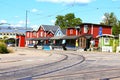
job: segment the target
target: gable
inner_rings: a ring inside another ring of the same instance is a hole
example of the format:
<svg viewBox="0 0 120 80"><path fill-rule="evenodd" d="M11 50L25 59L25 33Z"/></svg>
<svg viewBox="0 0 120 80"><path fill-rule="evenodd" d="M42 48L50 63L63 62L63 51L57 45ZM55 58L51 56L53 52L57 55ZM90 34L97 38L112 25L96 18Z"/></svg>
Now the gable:
<svg viewBox="0 0 120 80"><path fill-rule="evenodd" d="M40 26L37 31L45 30L44 29L44 27L42 26Z"/></svg>
<svg viewBox="0 0 120 80"><path fill-rule="evenodd" d="M64 35L59 27L58 29L55 33L55 36L63 36Z"/></svg>

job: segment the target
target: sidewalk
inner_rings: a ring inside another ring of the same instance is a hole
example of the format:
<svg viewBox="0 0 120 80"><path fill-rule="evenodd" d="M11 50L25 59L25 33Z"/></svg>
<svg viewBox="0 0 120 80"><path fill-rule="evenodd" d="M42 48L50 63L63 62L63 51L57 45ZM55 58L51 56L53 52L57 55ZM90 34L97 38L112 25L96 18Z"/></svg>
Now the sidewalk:
<svg viewBox="0 0 120 80"><path fill-rule="evenodd" d="M24 48L17 48L16 52L13 46L14 53L13 51L13 53L5 54L0 54L0 63L14 62L23 60L23 57L28 57L32 56L33 57L38 56L42 58L44 57L48 57L52 54L50 53L45 53L45 51L39 50L30 49Z"/></svg>
<svg viewBox="0 0 120 80"><path fill-rule="evenodd" d="M40 65L42 65L55 62L59 61L65 58L66 56L61 55L57 54L55 54L51 51L47 51L35 49L27 48L18 48L17 51L13 52L15 53L5 54L0 54L0 59L1 57L0 62L0 71L3 72L8 72L12 70L12 71L15 70L19 69L32 67Z"/></svg>

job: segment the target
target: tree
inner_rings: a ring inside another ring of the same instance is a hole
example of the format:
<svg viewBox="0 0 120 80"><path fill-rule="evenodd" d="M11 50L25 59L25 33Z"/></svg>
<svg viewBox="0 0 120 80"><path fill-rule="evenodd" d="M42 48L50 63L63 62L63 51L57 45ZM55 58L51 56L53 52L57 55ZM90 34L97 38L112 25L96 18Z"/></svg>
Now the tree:
<svg viewBox="0 0 120 80"><path fill-rule="evenodd" d="M58 19L55 21L55 25L57 25L61 27L61 28L65 28L66 27L65 24L64 20L64 16L60 15L59 14L56 18Z"/></svg>
<svg viewBox="0 0 120 80"><path fill-rule="evenodd" d="M112 26L112 33L113 35L117 35L120 34L119 29L120 31L120 21L118 21L116 16L115 16L113 12L109 13L105 13L104 15L104 18L101 23L101 24L105 25Z"/></svg>
<svg viewBox="0 0 120 80"><path fill-rule="evenodd" d="M109 13L105 13L104 15L104 18L101 24L103 24L111 26L115 25L117 23L117 19L113 12Z"/></svg>
<svg viewBox="0 0 120 80"><path fill-rule="evenodd" d="M56 18L55 25L57 25L61 27L63 29L70 27L76 27L74 26L78 25L82 23L82 20L80 18L76 18L74 14L73 13L69 13L64 16L62 15L58 15Z"/></svg>
<svg viewBox="0 0 120 80"><path fill-rule="evenodd" d="M112 29L112 33L113 35L117 35L120 34L120 21L116 21L118 22L114 25L113 25Z"/></svg>

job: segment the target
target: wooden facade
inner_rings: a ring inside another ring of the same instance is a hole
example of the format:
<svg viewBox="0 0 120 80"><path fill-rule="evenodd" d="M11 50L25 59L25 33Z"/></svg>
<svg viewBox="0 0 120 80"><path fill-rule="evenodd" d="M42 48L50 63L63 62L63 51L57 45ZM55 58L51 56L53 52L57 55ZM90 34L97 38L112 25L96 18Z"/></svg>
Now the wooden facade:
<svg viewBox="0 0 120 80"><path fill-rule="evenodd" d="M45 43L45 44L49 43L49 39L54 36L55 32L54 34L55 30L54 32L55 29L57 32L57 28L60 28L56 26L46 25L41 25L37 31L27 31L26 34L26 46L29 44L41 44ZM55 27L55 28L54 29L54 27Z"/></svg>
<svg viewBox="0 0 120 80"><path fill-rule="evenodd" d="M112 34L112 27L110 26L98 24L87 23L83 23L83 24L77 26L77 29L76 27L74 28L69 28L65 31L67 31L66 34L68 36L80 36L79 39L79 47L84 48L84 49L87 48L88 49L90 45L90 40L93 39L95 40L95 46L98 47L98 42L99 42L97 37L96 36L104 34Z"/></svg>

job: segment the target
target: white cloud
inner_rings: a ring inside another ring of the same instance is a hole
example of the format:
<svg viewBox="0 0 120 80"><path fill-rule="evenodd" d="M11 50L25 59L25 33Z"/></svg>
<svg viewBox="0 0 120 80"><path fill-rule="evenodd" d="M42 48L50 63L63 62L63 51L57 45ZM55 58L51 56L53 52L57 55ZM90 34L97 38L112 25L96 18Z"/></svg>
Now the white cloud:
<svg viewBox="0 0 120 80"><path fill-rule="evenodd" d="M23 25L26 24L26 21L22 20L17 23ZM31 21L27 21L27 24L31 23L29 22Z"/></svg>
<svg viewBox="0 0 120 80"><path fill-rule="evenodd" d="M19 24L15 24L14 26L17 27L21 27L23 25Z"/></svg>
<svg viewBox="0 0 120 80"><path fill-rule="evenodd" d="M34 9L31 10L31 12L38 12L39 10L34 8Z"/></svg>
<svg viewBox="0 0 120 80"><path fill-rule="evenodd" d="M18 24L25 24L25 21L19 21Z"/></svg>
<svg viewBox="0 0 120 80"><path fill-rule="evenodd" d="M55 20L51 20L51 23L54 24L55 24Z"/></svg>
<svg viewBox="0 0 120 80"><path fill-rule="evenodd" d="M30 27L34 29L34 30L38 30L39 26L37 25L31 25Z"/></svg>
<svg viewBox="0 0 120 80"><path fill-rule="evenodd" d="M105 16L102 16L102 20L105 19Z"/></svg>
<svg viewBox="0 0 120 80"><path fill-rule="evenodd" d="M0 20L0 23L7 23L7 20Z"/></svg>
<svg viewBox="0 0 120 80"><path fill-rule="evenodd" d="M94 0L37 0L35 1L42 2L49 2L56 3L60 3L73 4L73 3L82 4L83 3L84 4L89 3L93 1L96 1Z"/></svg>
<svg viewBox="0 0 120 80"><path fill-rule="evenodd" d="M25 26L26 22L23 20L21 20L16 23L12 23L11 26L20 27L21 27ZM26 23L29 24L31 22Z"/></svg>

